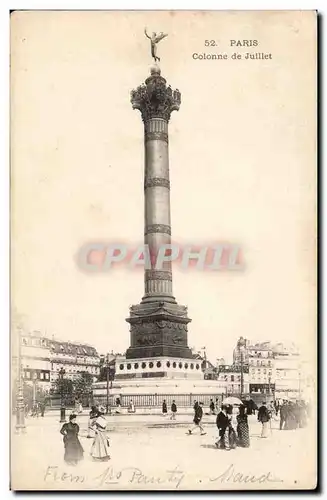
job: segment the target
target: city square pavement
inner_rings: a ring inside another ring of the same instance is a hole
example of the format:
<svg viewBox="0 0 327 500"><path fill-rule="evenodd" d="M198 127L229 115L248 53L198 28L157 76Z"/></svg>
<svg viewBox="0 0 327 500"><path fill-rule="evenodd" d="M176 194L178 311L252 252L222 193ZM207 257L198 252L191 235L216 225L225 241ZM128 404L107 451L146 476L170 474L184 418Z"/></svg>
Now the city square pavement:
<svg viewBox="0 0 327 500"><path fill-rule="evenodd" d="M200 436L197 430L193 435L187 435L187 431L192 422L192 415L177 415L176 422L160 415L118 415L108 416L108 436L111 448L111 460L105 463L93 462L89 454L93 439L87 439L87 424L88 418L86 414L77 417L77 422L80 426L80 440L84 449L84 460L76 467L67 466L63 460L64 448L60 433L59 412L50 412L43 418L26 418L26 434L15 435L15 417L13 417L12 450L12 489L43 489L56 490L89 489L94 490L131 489L221 489L309 489L315 487L315 461L316 447L314 427L310 423L306 429L279 431L279 420L274 420L267 439L260 438L261 427L254 416L249 417L250 435L250 449L239 448L230 451L218 450L215 446L217 435L214 416L205 416L203 420L206 435Z"/></svg>

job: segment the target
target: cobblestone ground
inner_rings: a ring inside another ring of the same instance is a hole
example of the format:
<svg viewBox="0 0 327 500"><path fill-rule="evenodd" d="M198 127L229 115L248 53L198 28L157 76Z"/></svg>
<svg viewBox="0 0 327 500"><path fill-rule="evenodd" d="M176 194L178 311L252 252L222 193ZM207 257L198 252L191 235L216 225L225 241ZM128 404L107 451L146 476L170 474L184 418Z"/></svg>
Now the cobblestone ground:
<svg viewBox="0 0 327 500"><path fill-rule="evenodd" d="M216 450L215 443L217 432L214 416L205 416L203 422L207 434L203 436L195 434L187 436L187 430L192 420L190 416L177 416L176 422L160 415L129 415L108 417L108 433L111 449L111 461L106 463L94 463L89 454L93 439L87 439L87 415L78 416L77 422L80 426L80 439L85 452L83 461L77 467L68 467L63 460L64 451L58 413L50 413L43 418L27 418L26 423L26 434L20 435L12 434L12 489L47 489L51 490L76 489L106 490L111 489L212 489L216 490L255 489L309 489L315 487L316 454L315 433L312 424L305 429L279 431L279 421L273 421L269 436L265 440L260 437L260 425L253 416L249 418L251 444L249 449L238 448L230 451Z"/></svg>

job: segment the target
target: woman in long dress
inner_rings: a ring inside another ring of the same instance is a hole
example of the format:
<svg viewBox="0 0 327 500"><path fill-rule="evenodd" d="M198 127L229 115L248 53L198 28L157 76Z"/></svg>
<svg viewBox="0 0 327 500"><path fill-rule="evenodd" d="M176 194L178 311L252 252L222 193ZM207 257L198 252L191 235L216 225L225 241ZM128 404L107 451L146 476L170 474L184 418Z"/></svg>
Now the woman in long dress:
<svg viewBox="0 0 327 500"><path fill-rule="evenodd" d="M89 414L88 427L88 433L87 438L94 438L94 436L95 432L93 427L94 423L99 415L96 406L92 405L94 406L91 406L91 410Z"/></svg>
<svg viewBox="0 0 327 500"><path fill-rule="evenodd" d="M106 461L110 460L109 449L109 441L106 432L107 422L104 416L105 410L102 406L98 409L99 415L95 421L94 421L93 425L95 429L95 436L94 441L91 448L91 455L94 461Z"/></svg>
<svg viewBox="0 0 327 500"><path fill-rule="evenodd" d="M246 413L246 409L244 405L241 405L239 409L239 413L237 416L237 428L238 442L238 446L243 447L249 447L250 445L249 434L248 417Z"/></svg>
<svg viewBox="0 0 327 500"><path fill-rule="evenodd" d="M82 460L84 451L78 437L79 431L79 427L76 421L76 415L72 414L69 418L69 423L65 423L61 428L60 433L64 436L63 438L64 446L65 450L64 457L65 462L69 465L77 465L78 461Z"/></svg>
<svg viewBox="0 0 327 500"><path fill-rule="evenodd" d="M229 421L228 429L229 439L229 443L230 449L235 449L237 445L237 437L236 432L234 427L236 422L236 418L232 418L235 416L235 411L232 405L229 405L227 409L227 413Z"/></svg>

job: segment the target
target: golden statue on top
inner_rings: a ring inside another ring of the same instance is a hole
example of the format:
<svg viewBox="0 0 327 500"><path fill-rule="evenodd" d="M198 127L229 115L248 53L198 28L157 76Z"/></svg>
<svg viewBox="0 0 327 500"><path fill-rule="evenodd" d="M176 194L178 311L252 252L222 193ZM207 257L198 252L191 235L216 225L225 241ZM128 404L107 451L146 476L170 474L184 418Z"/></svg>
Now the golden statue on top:
<svg viewBox="0 0 327 500"><path fill-rule="evenodd" d="M164 34L163 32L158 33L154 32L153 31L152 36L148 36L147 29L145 28L144 32L147 38L149 38L151 43L151 55L154 59L155 63L161 59L157 56L157 44L164 38L168 36L168 34Z"/></svg>

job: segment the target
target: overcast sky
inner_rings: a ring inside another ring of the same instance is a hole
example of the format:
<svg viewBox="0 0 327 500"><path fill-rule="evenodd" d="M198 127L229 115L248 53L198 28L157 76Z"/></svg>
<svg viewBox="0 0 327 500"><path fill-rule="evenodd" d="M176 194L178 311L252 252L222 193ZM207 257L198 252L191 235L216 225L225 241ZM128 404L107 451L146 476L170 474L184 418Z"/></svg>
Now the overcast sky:
<svg viewBox="0 0 327 500"><path fill-rule="evenodd" d="M123 267L97 275L84 273L76 266L75 257L80 247L90 241L115 243L123 241L136 247L143 239L143 128L140 113L131 109L130 90L141 84L148 75L151 62L148 42L143 33L144 28L170 33L158 46L163 77L183 94L180 112L172 114L170 125L170 157L172 238L179 243L207 244L223 241L240 245L246 268L241 272L207 272L174 268L173 289L178 302L189 307L189 346L199 348L206 346L209 358L225 357L229 361L237 339L240 335L256 340L290 340L314 351L315 319L315 76L314 19L312 13L144 13L60 12L15 12L12 19L12 303L25 318L26 329L35 329L65 340L86 342L95 346L99 352L122 351L129 347L129 327L125 321L130 305L139 303L143 295L143 273ZM258 39L259 47L237 49L244 55L247 51L272 53L272 60L194 60L191 54L208 52L233 54L230 39ZM205 39L214 39L218 47L204 47Z"/></svg>

